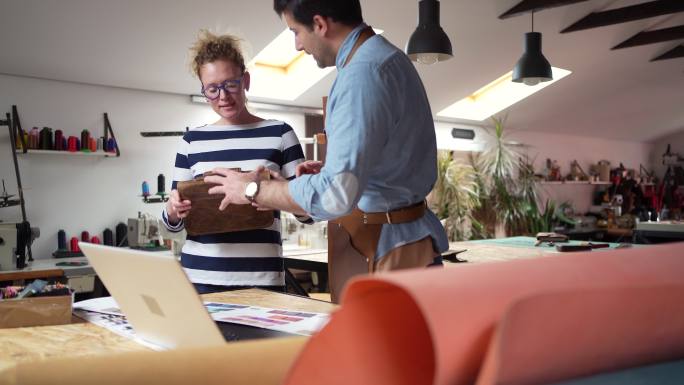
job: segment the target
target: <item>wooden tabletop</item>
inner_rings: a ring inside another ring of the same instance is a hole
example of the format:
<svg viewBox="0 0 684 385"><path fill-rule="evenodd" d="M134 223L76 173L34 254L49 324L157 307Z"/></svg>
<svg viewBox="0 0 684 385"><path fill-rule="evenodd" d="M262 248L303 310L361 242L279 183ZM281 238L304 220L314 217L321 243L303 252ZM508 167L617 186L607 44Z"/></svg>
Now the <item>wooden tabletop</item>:
<svg viewBox="0 0 684 385"><path fill-rule="evenodd" d="M0 329L0 371L19 362L49 359L53 357L82 356L97 354L109 354L133 351L147 350L147 348L135 342L96 325L75 320L77 323L66 325L4 329ZM220 293L202 295L203 300L239 304L244 304L275 308L328 313L332 312L337 306L330 303L308 298L284 294L257 289L246 289Z"/></svg>

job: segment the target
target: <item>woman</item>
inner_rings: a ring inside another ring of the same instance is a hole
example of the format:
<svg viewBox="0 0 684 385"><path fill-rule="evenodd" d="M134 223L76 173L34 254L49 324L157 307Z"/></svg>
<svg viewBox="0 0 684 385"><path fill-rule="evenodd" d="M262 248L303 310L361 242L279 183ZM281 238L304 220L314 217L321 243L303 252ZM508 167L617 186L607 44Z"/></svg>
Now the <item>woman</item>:
<svg viewBox="0 0 684 385"><path fill-rule="evenodd" d="M180 199L176 187L178 182L192 179L216 168L239 168L245 171L252 171L262 166L287 178L294 178L296 165L304 160L302 149L292 128L284 122L273 120L265 120L249 112L246 107L246 92L250 85L250 74L246 70L238 39L229 35L218 36L201 30L199 39L191 49L193 71L201 81L201 91L220 118L214 123L189 130L181 139L176 157L172 190L163 214L163 219L168 229L175 232L183 230L183 220L191 209L192 202ZM200 294L247 287L257 287L284 291L284 265L282 257L279 211L272 225L266 229L253 230L198 236L188 236L181 253L181 263L190 279Z"/></svg>

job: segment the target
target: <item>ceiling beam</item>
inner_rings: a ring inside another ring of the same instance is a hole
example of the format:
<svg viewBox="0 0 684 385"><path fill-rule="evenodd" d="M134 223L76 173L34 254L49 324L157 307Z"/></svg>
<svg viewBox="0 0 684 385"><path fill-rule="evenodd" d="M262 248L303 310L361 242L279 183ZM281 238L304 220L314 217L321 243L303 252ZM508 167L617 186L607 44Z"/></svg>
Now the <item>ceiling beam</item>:
<svg viewBox="0 0 684 385"><path fill-rule="evenodd" d="M679 26L656 30L640 32L612 48L613 50L618 49L644 45L668 41L684 39L684 25Z"/></svg>
<svg viewBox="0 0 684 385"><path fill-rule="evenodd" d="M679 58L683 58L684 56L684 44L680 44L674 48L650 60L651 62L670 59Z"/></svg>
<svg viewBox="0 0 684 385"><path fill-rule="evenodd" d="M684 11L684 1L680 0L657 0L626 7L619 8L598 12L593 12L561 31L561 33L565 33L612 25L632 21L680 12Z"/></svg>
<svg viewBox="0 0 684 385"><path fill-rule="evenodd" d="M499 19L504 19L531 12L537 12L546 9L558 7L586 1L588 0L524 0L499 16Z"/></svg>

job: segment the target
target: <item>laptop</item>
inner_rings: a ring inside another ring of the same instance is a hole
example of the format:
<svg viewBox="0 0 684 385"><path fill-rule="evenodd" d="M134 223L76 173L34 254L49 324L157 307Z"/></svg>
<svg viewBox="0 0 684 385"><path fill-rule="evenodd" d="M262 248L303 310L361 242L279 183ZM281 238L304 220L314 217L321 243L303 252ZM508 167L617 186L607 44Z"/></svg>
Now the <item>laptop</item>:
<svg viewBox="0 0 684 385"><path fill-rule="evenodd" d="M89 243L79 242L79 246L103 283L114 298L139 338L164 348L199 347L221 345L228 341L275 337L292 336L288 333L244 325L221 322L215 322L211 317L194 287L187 277L176 257L169 254L98 245Z"/></svg>

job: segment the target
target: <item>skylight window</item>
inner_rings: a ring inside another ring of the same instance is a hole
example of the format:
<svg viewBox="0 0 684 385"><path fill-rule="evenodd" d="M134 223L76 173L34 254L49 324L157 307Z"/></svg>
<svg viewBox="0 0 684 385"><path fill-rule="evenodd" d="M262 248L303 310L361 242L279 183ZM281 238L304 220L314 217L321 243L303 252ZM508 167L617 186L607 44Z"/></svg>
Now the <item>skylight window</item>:
<svg viewBox="0 0 684 385"><path fill-rule="evenodd" d="M506 74L486 85L469 96L449 106L441 111L436 115L440 117L482 121L539 91L571 74L571 71L559 68L552 67L553 76L553 80L540 83L534 86L529 86L522 83L516 83L512 82L512 71Z"/></svg>
<svg viewBox="0 0 684 385"><path fill-rule="evenodd" d="M293 101L335 69L334 65L323 69L318 67L312 56L295 49L294 36L290 29L285 29L246 65L251 75L249 96L289 101ZM382 34L382 30L374 29L376 33Z"/></svg>

